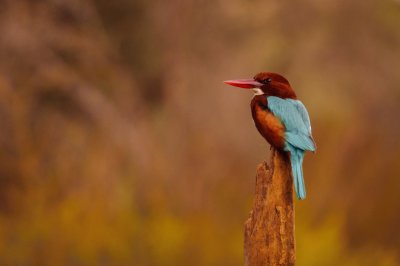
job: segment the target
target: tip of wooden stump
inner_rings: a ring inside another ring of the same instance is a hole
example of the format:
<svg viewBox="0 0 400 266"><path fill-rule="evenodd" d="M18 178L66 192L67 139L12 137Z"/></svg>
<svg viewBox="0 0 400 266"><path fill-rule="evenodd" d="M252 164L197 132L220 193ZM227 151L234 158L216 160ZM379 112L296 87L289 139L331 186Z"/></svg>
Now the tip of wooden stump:
<svg viewBox="0 0 400 266"><path fill-rule="evenodd" d="M261 162L257 167L255 194L253 209L245 223L244 243L245 249L245 265L294 265L295 259L294 220L293 193L293 182L292 182L290 161L287 154L283 151L272 150L270 161Z"/></svg>

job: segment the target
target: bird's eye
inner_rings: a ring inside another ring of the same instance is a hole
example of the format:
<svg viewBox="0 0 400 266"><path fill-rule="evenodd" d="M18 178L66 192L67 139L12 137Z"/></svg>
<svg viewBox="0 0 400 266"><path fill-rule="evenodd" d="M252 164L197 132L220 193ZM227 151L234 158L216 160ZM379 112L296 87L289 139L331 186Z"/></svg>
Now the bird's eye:
<svg viewBox="0 0 400 266"><path fill-rule="evenodd" d="M272 80L272 78L267 78L263 80L262 81L263 84L267 84L271 82Z"/></svg>

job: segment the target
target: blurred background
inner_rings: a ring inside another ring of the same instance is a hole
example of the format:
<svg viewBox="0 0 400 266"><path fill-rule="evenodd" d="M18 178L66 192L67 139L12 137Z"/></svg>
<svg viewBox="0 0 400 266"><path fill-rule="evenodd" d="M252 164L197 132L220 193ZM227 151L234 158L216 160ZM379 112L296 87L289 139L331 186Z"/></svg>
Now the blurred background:
<svg viewBox="0 0 400 266"><path fill-rule="evenodd" d="M290 1L114 0L42 0L0 0L0 265L243 265L243 225L252 206L256 166L269 157L269 147L255 129L248 106L253 93L224 85L222 80L251 77L259 71L274 71L286 76L309 111L319 152L305 157L306 201L296 201L297 265L400 265L400 213L399 209L400 171L400 2L391 0L373 1L322 0Z"/></svg>

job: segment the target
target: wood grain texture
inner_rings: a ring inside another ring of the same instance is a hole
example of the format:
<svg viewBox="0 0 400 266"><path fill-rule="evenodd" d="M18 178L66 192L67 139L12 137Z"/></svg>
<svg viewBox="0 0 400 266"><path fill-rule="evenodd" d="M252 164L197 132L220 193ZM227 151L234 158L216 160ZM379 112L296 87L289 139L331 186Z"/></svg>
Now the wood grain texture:
<svg viewBox="0 0 400 266"><path fill-rule="evenodd" d="M295 265L295 259L294 215L293 194L293 182L289 157L285 152L272 149L271 159L269 165L265 162L259 165L257 170L255 196L253 208L248 219L245 224L244 244L245 266L284 265Z"/></svg>

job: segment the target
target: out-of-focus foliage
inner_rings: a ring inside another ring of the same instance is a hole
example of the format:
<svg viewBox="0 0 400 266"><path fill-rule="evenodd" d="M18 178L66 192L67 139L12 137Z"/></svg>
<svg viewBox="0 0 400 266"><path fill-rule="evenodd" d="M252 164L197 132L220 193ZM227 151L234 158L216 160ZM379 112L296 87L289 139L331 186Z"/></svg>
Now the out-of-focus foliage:
<svg viewBox="0 0 400 266"><path fill-rule="evenodd" d="M400 265L400 244L398 198L400 187L400 74L400 5L398 1L260 1L215 1L73 0L19 1L1 0L0 7L0 265L242 265L243 224L251 208L256 164L268 156L268 146L255 130L249 111L250 93L222 85L222 79L249 77L262 70L279 72L287 77L309 110L319 152L306 156L305 171L308 199L302 202L296 201L297 247L298 265Z"/></svg>

